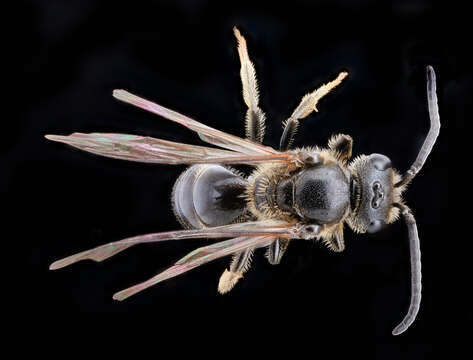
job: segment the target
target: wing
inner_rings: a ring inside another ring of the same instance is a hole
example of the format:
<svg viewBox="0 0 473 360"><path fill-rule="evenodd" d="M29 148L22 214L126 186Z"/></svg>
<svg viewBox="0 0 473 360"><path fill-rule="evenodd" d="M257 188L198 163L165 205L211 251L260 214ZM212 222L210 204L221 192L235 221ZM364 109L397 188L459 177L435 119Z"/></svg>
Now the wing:
<svg viewBox="0 0 473 360"><path fill-rule="evenodd" d="M148 280L114 294L113 299L121 301L141 291L158 283L184 273L194 268L202 265L206 263L222 257L243 251L249 248L265 246L272 242L276 237L272 235L267 235L263 236L244 236L231 239L207 246L199 248L190 253L178 261L168 269Z"/></svg>
<svg viewBox="0 0 473 360"><path fill-rule="evenodd" d="M248 222L194 230L183 230L150 234L133 237L103 245L93 249L81 252L57 261L50 265L50 270L55 270L70 265L79 261L88 259L100 262L136 244L159 242L169 240L174 240L198 238L219 238L244 236L249 237L266 236L289 237L293 235L294 231L294 225L281 221L258 221L256 222Z"/></svg>
<svg viewBox="0 0 473 360"><path fill-rule="evenodd" d="M280 153L272 148L258 144L249 140L243 139L209 127L181 114L139 97L124 90L114 90L113 95L117 99L141 108L161 116L178 123L198 133L202 140L211 144L241 153L251 155L272 155Z"/></svg>
<svg viewBox="0 0 473 360"><path fill-rule="evenodd" d="M194 145L184 144L155 138L131 135L120 134L90 133L92 134L74 133L68 136L52 135L46 135L47 139L54 141L65 143L82 150L107 157L148 163L183 164L212 163L245 164L255 164L268 161L279 162L286 162L292 159L293 155L289 153L276 152L273 154L265 154L257 153L249 154Z"/></svg>

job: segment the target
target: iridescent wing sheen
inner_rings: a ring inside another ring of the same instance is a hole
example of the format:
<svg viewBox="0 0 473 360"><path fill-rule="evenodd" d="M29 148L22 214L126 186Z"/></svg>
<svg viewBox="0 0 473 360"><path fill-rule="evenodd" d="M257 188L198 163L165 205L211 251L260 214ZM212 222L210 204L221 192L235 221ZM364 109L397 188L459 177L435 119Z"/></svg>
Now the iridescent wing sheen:
<svg viewBox="0 0 473 360"><path fill-rule="evenodd" d="M269 147L258 144L249 140L243 139L209 127L181 114L139 97L124 90L114 90L113 95L117 99L141 108L161 116L178 123L198 133L202 140L211 144L230 150L249 155L271 155L280 154L280 152Z"/></svg>
<svg viewBox="0 0 473 360"><path fill-rule="evenodd" d="M290 237L293 232L294 225L281 221L258 221L254 222L248 222L194 230L183 230L142 235L106 244L90 250L84 251L57 261L50 265L51 270L58 269L70 265L79 261L88 259L100 262L132 246L137 244L159 242L169 240L175 240L197 238L219 238L245 236L250 237L267 236Z"/></svg>
<svg viewBox="0 0 473 360"><path fill-rule="evenodd" d="M264 236L244 236L231 239L207 246L196 249L178 261L171 267L148 280L114 294L113 299L121 301L137 293L158 283L184 273L194 268L219 258L246 250L245 249L265 246L271 243L276 237L273 235L266 235Z"/></svg>
<svg viewBox="0 0 473 360"><path fill-rule="evenodd" d="M276 152L273 154L254 153L250 155L248 154L202 146L192 145L174 142L155 138L132 135L107 133L94 133L88 134L78 133L74 133L68 136L52 135L46 135L47 139L68 144L72 146L88 152L107 157L147 163L178 164L215 163L240 164L255 164L268 161L277 162L286 162L291 160L293 155L289 153Z"/></svg>

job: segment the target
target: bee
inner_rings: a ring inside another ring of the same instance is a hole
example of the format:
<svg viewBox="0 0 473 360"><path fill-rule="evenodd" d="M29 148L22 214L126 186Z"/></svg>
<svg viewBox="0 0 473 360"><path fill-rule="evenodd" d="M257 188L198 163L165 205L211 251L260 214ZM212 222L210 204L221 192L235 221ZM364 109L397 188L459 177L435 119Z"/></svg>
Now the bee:
<svg viewBox="0 0 473 360"><path fill-rule="evenodd" d="M340 84L348 74L344 70L333 80L304 96L292 114L283 124L283 130L278 150L262 144L265 131L265 115L259 106L259 93L255 69L249 57L245 38L234 28L237 41L244 103L248 106L245 119L246 139L240 138L212 128L188 117L123 90L114 90L113 95L116 99L143 109L180 124L196 132L203 141L216 147L197 146L143 136L107 133L74 133L68 136L46 135L47 139L64 143L88 152L112 158L149 163L191 165L177 179L172 192L171 201L174 213L185 230L147 234L114 242L64 258L51 264L50 269L58 269L85 259L102 261L136 244L195 238L229 239L196 249L178 261L171 267L148 280L114 294L113 299L123 300L153 285L181 274L210 261L233 254L231 263L221 276L218 285L218 291L223 294L230 291L250 267L253 251L265 246L268 262L278 264L293 239L318 240L336 253L344 250L344 223L356 233L373 233L402 217L407 225L411 260L411 297L408 312L392 333L397 335L405 331L414 321L419 309L421 298L421 269L419 240L415 218L402 199L403 192L422 167L432 149L440 130L440 122L437 101L435 72L431 66L427 66L427 95L430 120L430 130L412 166L402 175L392 167L391 160L383 154L361 155L351 160L353 140L349 135L340 134L332 137L326 147L313 146L293 149L291 146L301 120L317 110L319 100ZM230 165L253 165L252 173L247 178Z"/></svg>

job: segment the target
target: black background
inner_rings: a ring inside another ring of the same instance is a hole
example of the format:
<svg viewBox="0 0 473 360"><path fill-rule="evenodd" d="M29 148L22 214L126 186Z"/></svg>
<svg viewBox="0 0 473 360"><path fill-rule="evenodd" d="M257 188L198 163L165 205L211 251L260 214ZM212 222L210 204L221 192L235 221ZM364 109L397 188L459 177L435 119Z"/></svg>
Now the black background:
<svg viewBox="0 0 473 360"><path fill-rule="evenodd" d="M318 1L276 3L184 1L110 2L88 1L17 1L4 11L4 56L10 63L6 71L8 95L3 119L2 154L2 203L7 208L3 284L3 323L9 331L3 349L70 353L138 349L156 357L171 349L173 356L218 353L243 356L285 354L297 358L342 358L385 359L430 358L441 344L457 348L458 334L468 332L467 323L472 321L472 312L462 306L472 301L463 284L451 282L454 265L462 262L468 239L452 235L461 225L455 210L470 191L455 178L463 146L468 146L467 121L471 121L471 78L467 12L446 1L442 6L424 1L374 2ZM439 139L422 172L409 187L404 197L416 215L421 241L424 290L421 309L415 324L405 333L394 338L390 331L402 320L409 302L409 259L406 229L401 220L377 235L357 235L347 228L345 232L346 251L336 255L317 243L293 241L280 266L269 266L260 249L246 278L226 297L216 293L218 278L230 260L221 259L152 288L121 303L112 300L113 293L150 277L208 240L192 240L134 247L102 263L83 262L51 273L49 263L70 254L133 235L179 229L169 205L171 186L185 167L141 164L97 157L44 139L45 134L69 134L75 131L131 133L202 145L195 134L166 120L112 99L112 89L123 88L229 133L243 137L244 104L241 97L238 57L232 27L236 24L248 41L250 57L255 63L261 89L261 106L268 116L265 144L277 147L282 130L281 123L293 110L303 95L346 69L350 75L344 83L318 105L320 112L303 120L295 145L325 144L332 133L348 133L355 139L354 154L385 153L402 172L413 162L429 127L426 99L425 66L430 63L436 70L442 128Z"/></svg>

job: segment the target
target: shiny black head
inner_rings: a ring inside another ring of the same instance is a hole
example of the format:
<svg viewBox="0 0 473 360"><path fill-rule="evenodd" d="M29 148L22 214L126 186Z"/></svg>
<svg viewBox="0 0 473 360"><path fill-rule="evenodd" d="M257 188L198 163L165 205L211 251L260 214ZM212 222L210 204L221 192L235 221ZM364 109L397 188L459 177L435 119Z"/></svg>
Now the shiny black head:
<svg viewBox="0 0 473 360"><path fill-rule="evenodd" d="M380 154L372 154L368 156L361 156L355 159L350 165L350 171L352 175L350 189L350 196L352 211L351 221L349 223L355 231L373 233L382 229L385 224L390 223L397 217L397 208L393 207L393 203L399 200L400 194L402 190L394 187L394 183L400 178L392 167L390 159L384 155Z"/></svg>

